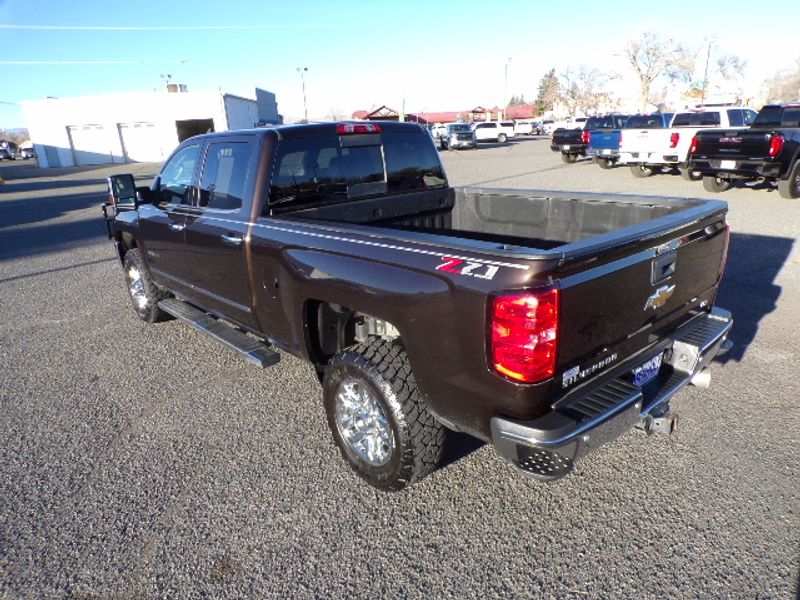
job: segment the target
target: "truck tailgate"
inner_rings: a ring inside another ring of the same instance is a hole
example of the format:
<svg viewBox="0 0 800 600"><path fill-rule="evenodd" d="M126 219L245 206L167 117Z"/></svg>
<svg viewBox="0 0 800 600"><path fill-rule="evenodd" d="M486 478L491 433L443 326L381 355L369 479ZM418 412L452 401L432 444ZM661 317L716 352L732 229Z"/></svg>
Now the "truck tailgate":
<svg viewBox="0 0 800 600"><path fill-rule="evenodd" d="M763 159L768 157L771 138L768 131L740 130L728 130L700 131L697 135L698 143L695 156L706 158L729 159L733 160L745 158L758 158Z"/></svg>
<svg viewBox="0 0 800 600"><path fill-rule="evenodd" d="M621 361L651 346L665 335L712 305L727 248L728 232L723 213L717 213L700 221L687 225L658 238L602 254L599 261L604 263L568 273L561 277L561 307L557 365L555 385L563 390L570 389L592 374Z"/></svg>
<svg viewBox="0 0 800 600"><path fill-rule="evenodd" d="M582 130L578 129L559 129L554 132L552 138L552 143L555 145L569 145L582 143Z"/></svg>

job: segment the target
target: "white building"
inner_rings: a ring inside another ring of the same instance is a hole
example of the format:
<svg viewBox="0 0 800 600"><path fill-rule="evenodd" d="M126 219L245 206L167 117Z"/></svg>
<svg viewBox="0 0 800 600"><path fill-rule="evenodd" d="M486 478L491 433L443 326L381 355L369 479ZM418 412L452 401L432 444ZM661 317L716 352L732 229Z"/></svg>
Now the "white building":
<svg viewBox="0 0 800 600"><path fill-rule="evenodd" d="M64 98L50 98L22 102L22 112L40 167L55 167L152 161L163 161L181 141L199 133L247 128L280 122L275 94L256 88L256 100L224 93L210 92L159 92L123 93Z"/></svg>

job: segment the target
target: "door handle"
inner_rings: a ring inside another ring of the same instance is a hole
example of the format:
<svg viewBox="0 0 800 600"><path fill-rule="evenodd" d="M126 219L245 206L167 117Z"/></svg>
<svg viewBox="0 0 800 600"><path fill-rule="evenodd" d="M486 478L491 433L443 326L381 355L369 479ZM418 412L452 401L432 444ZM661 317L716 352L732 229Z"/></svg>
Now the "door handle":
<svg viewBox="0 0 800 600"><path fill-rule="evenodd" d="M243 241L243 237L237 235L233 235L223 234L219 237L225 243L233 245L240 245Z"/></svg>
<svg viewBox="0 0 800 600"><path fill-rule="evenodd" d="M174 231L181 231L185 229L186 225L187 224L181 223L169 223L169 228Z"/></svg>

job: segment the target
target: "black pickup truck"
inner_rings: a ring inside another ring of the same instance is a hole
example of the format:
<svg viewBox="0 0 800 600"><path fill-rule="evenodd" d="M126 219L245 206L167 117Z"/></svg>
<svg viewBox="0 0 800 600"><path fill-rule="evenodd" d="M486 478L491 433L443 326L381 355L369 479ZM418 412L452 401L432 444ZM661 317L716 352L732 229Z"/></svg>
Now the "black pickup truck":
<svg viewBox="0 0 800 600"><path fill-rule="evenodd" d="M751 126L746 129L701 131L696 134L690 148L690 170L702 172L704 188L708 191L719 192L727 190L735 179L777 182L778 191L783 198L800 198L800 103L766 105L759 112Z"/></svg>
<svg viewBox="0 0 800 600"><path fill-rule="evenodd" d="M150 187L135 188L132 175L111 176L104 212L136 314L149 323L174 315L214 337L262 367L277 363L280 350L310 361L320 377L329 426L345 460L364 480L381 489L399 489L432 471L441 457L445 428L466 432L489 442L522 472L547 481L568 474L577 458L638 423L649 431L670 430L674 419L668 400L687 383L706 384L708 363L725 347L732 315L713 306L728 250L727 204L709 200L450 187L431 137L415 124L379 122L298 125L201 135L183 142L167 160Z"/></svg>
<svg viewBox="0 0 800 600"><path fill-rule="evenodd" d="M578 125L577 122L575 127L560 127L554 130L551 136L551 143L550 147L553 152L560 152L562 161L568 163L573 163L577 161L578 157L586 155L586 150L588 142L588 130L595 128L601 124L601 120L596 117L592 117Z"/></svg>

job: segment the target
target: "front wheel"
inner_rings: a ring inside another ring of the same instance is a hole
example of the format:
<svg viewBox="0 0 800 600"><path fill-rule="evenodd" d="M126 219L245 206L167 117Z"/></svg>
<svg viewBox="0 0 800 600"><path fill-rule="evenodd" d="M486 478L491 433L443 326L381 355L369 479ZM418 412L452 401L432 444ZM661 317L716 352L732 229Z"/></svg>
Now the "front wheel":
<svg viewBox="0 0 800 600"><path fill-rule="evenodd" d="M644 178L652 176L656 170L653 167L645 165L632 165L630 168L632 173L634 177L639 178Z"/></svg>
<svg viewBox="0 0 800 600"><path fill-rule="evenodd" d="M687 167L685 168L680 168L680 173L682 178L688 181L700 181L703 177L702 172L693 170Z"/></svg>
<svg viewBox="0 0 800 600"><path fill-rule="evenodd" d="M714 193L719 193L728 190L731 186L731 180L713 176L703 176L703 186L706 191Z"/></svg>
<svg viewBox="0 0 800 600"><path fill-rule="evenodd" d="M441 457L445 433L442 426L428 410L420 396L405 352L401 344L395 341L376 340L356 345L333 357L326 370L323 382L323 400L329 426L343 457L357 474L371 485L382 490L399 490L421 479L434 470Z"/></svg>
<svg viewBox="0 0 800 600"><path fill-rule="evenodd" d="M800 198L800 160L797 160L790 171L789 177L785 180L778 180L778 190L781 197L789 199L795 199Z"/></svg>
<svg viewBox="0 0 800 600"><path fill-rule="evenodd" d="M597 158L597 162L601 169L610 169L614 166L616 161L610 158Z"/></svg>
<svg viewBox="0 0 800 600"><path fill-rule="evenodd" d="M139 317L145 322L152 323L166 319L168 315L158 307L158 302L169 295L159 289L153 281L148 269L138 248L134 248L128 251L125 255L123 263L129 293L133 307Z"/></svg>
<svg viewBox="0 0 800 600"><path fill-rule="evenodd" d="M504 143L507 141L507 137L506 134L502 133L500 133L497 138L498 143Z"/></svg>
<svg viewBox="0 0 800 600"><path fill-rule="evenodd" d="M561 156L562 161L569 164L574 163L576 162L578 157L577 154L567 153L562 153Z"/></svg>

